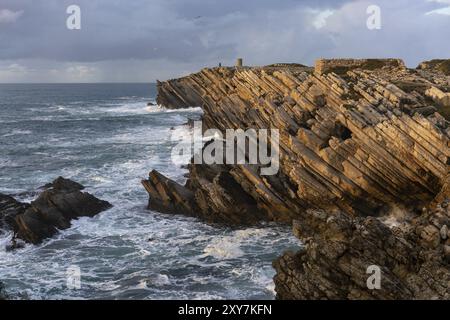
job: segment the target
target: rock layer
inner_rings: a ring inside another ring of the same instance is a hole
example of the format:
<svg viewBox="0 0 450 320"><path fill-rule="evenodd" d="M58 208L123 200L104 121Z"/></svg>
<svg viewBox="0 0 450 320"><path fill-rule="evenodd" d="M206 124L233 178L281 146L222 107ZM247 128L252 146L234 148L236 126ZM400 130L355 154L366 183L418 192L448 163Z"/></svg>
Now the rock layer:
<svg viewBox="0 0 450 320"><path fill-rule="evenodd" d="M73 181L60 177L52 183L44 186L44 191L40 194L38 198L29 204L20 203L10 196L0 195L0 222L4 221L3 226L11 229L14 233L14 239L18 238L30 243L37 244L43 240L52 236L60 230L69 228L71 225L70 220L85 216L91 217L111 207L108 202L101 200L86 192L81 192L85 187Z"/></svg>
<svg viewBox="0 0 450 320"><path fill-rule="evenodd" d="M278 298L283 299L450 299L450 274L449 270L450 254L448 226L450 222L450 207L447 201L431 210L424 210L423 215L406 214L398 220L393 219L385 220L372 217L351 217L340 212L328 213L324 211L310 210L305 213L307 217L294 221L294 233L305 243L305 247L297 253L287 252L273 263L277 273L275 280ZM371 273L369 266L376 266L380 268L380 287L369 291L367 281Z"/></svg>
<svg viewBox="0 0 450 320"><path fill-rule="evenodd" d="M254 68L245 67L205 69L198 73L158 84L158 103L168 108L201 106L204 112L203 125L205 129L262 129L275 128L280 130L280 171L274 176L260 176L258 166L240 165L191 165L188 183L184 187L153 171L143 183L150 195L149 208L167 212L193 215L214 222L246 223L261 220L296 221L299 237L307 243L310 236L315 234L314 249L306 249L297 255L284 256L276 265L278 273L276 283L278 298L365 298L444 297L449 283L442 284L443 288L432 287L430 279L439 279L440 272L449 273L448 262L439 255L446 247L440 243L431 254L442 268L434 267L430 269L433 275L417 285L397 286L423 266L411 257L427 252L412 231L397 232L388 224L396 207L426 221L416 210L430 204L437 195L444 200L448 198L449 144L450 129L445 110L425 93L434 87L445 93L450 92L449 77L425 66L418 69L407 69L401 60L318 60L315 70L299 65L278 65ZM376 256L373 260L384 268L398 268L387 277L393 284L385 292L369 293L359 278L366 269L350 272L351 266L361 267L371 261L363 255ZM312 269L325 274L319 289L307 275ZM404 230L416 226L411 219L406 221ZM342 258L350 260L341 267L334 262ZM424 232L435 237L435 232L429 228ZM420 296L417 288L428 286ZM362 235L354 230L369 230ZM418 245L417 252L408 247ZM352 283L362 286L357 291ZM337 225L327 225L328 219ZM386 239L391 239L392 243L385 244ZM316 214L325 218L317 220ZM290 273L304 275L293 277ZM346 289L337 289L340 284Z"/></svg>

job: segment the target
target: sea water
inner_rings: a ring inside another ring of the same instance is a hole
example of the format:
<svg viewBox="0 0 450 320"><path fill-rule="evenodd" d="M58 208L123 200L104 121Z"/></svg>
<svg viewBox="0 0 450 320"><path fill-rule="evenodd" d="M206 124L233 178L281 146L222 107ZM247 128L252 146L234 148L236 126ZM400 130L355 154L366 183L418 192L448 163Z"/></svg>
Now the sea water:
<svg viewBox="0 0 450 320"><path fill-rule="evenodd" d="M72 179L86 186L88 192L113 204L113 208L92 218L82 218L73 222L72 227L37 246L29 245L22 249L10 252L5 249L10 233L0 237L0 278L11 297L21 299L273 299L274 293L272 261L286 250L298 248L299 244L287 226L268 224L250 228L234 229L208 225L199 220L178 215L168 215L146 210L148 196L140 183L152 168L183 184L187 171L171 162L171 150L179 141L189 137L191 130L186 124L188 119L198 119L201 115L201 109L166 110L157 106L147 106L148 102L155 100L156 89L154 84L4 84L0 86L0 193L10 194L22 201L30 201L35 198L37 189L59 176ZM67 284L68 271L75 266L80 272L80 286L75 288Z"/></svg>

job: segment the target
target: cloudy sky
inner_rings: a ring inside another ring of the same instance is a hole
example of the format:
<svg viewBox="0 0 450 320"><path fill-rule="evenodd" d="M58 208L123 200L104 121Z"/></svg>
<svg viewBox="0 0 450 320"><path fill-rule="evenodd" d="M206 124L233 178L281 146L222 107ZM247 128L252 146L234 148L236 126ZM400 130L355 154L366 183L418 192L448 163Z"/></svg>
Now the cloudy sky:
<svg viewBox="0 0 450 320"><path fill-rule="evenodd" d="M450 0L199 0L0 0L0 82L151 82L187 74L206 66L231 65L237 57L242 57L247 65L261 65L279 62L296 62L312 65L315 59L323 57L402 57L409 66L415 66L421 61L433 58L450 58ZM81 8L81 30L69 30L66 25L68 6L74 4ZM370 15L366 12L369 5L378 5L381 10L381 30L368 30L366 22Z"/></svg>

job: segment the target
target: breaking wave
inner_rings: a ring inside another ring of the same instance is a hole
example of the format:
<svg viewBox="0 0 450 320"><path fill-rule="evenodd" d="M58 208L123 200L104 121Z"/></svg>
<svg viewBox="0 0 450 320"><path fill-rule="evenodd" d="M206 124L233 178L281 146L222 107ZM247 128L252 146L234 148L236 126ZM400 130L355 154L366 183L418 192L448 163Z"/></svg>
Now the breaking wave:
<svg viewBox="0 0 450 320"><path fill-rule="evenodd" d="M274 298L271 261L285 250L299 245L288 228L271 224L264 226L239 230L209 226L195 219L182 216L165 215L148 211L146 207L148 196L139 183L151 169L156 169L179 182L184 182L186 170L175 166L170 159L172 146L191 134L189 127L185 125L188 119L198 119L202 113L199 108L172 110L146 105L155 98L147 96L147 89L132 88L116 97L101 96L95 97L87 96L85 101L79 101L80 94L73 88L64 94L64 102L38 101L36 97L26 97L33 103L0 107L0 119L7 119L8 124L0 126L0 142L2 149L0 160L0 193L23 194L22 199L31 200L35 189L60 175L73 179L85 185L88 191L112 203L115 207L92 218L82 218L73 222L73 226L38 246L26 245L23 249L12 252L5 250L9 234L0 235L0 280L5 283L8 291L14 298L47 299L221 299L269 299ZM73 291L67 287L67 268L74 265L81 269L81 288ZM26 95L28 91L25 86L21 95Z"/></svg>

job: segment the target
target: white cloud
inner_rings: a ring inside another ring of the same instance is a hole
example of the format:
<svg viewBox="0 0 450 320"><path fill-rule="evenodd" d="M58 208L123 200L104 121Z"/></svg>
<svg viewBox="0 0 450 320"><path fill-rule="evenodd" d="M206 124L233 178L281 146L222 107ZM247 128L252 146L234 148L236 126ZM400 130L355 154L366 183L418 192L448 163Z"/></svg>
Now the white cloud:
<svg viewBox="0 0 450 320"><path fill-rule="evenodd" d="M75 78L80 78L82 79L91 76L95 73L96 69L93 67L91 67L83 65L78 65L74 66L71 66L66 69L66 71L67 73Z"/></svg>
<svg viewBox="0 0 450 320"><path fill-rule="evenodd" d="M64 26L64 7L59 0L48 0L45 7L28 0L0 0L4 8L19 8L27 13L7 32L1 33L2 43L8 43L0 52L0 82L146 82L171 78L209 66L232 65L237 57L242 57L246 65L261 65L279 62L297 62L312 65L318 57L403 57L408 66L415 67L420 61L447 56L450 51L450 42L441 40L442 30L450 29L450 20L447 15L437 14L424 15L429 11L450 6L450 0L375 0L382 10L382 29L375 31L367 29L367 8L374 0L343 0L339 1L323 0L317 5L311 0L285 0L277 2L270 0L245 0L244 8L233 5L240 0L169 0L153 0L150 5L147 0L134 0L133 5L120 1L114 1L114 6L104 6L107 0L77 0L83 4L83 11L92 14L84 23L86 27L81 33L68 31ZM13 63L28 67L28 73L13 72L6 69Z"/></svg>
<svg viewBox="0 0 450 320"><path fill-rule="evenodd" d="M426 12L426 15L438 14L443 15L450 15L450 6L433 10L432 11ZM444 4L448 4L450 5L450 0L426 0L429 2L439 3Z"/></svg>
<svg viewBox="0 0 450 320"><path fill-rule="evenodd" d="M447 8L443 8L430 11L425 14L427 15L436 14L445 15L449 15L450 17L450 7L445 7Z"/></svg>
<svg viewBox="0 0 450 320"><path fill-rule="evenodd" d="M0 82L6 83L11 82L23 82L33 74L34 70L22 64L14 62L6 62L2 64L0 60Z"/></svg>
<svg viewBox="0 0 450 320"><path fill-rule="evenodd" d="M327 19L333 15L335 11L331 10L326 10L322 11L312 10L312 13L315 14L315 17L312 22L313 26L317 29L320 29L326 26L327 24Z"/></svg>
<svg viewBox="0 0 450 320"><path fill-rule="evenodd" d="M17 63L14 63L8 66L7 66L6 70L10 72L23 73L21 74L26 73L28 72L28 68L22 65Z"/></svg>
<svg viewBox="0 0 450 320"><path fill-rule="evenodd" d="M8 9L0 9L0 23L12 23L14 22L21 17L23 13L22 9L21 11L12 11Z"/></svg>
<svg viewBox="0 0 450 320"><path fill-rule="evenodd" d="M446 4L450 4L450 0L426 0L429 2L433 2Z"/></svg>

